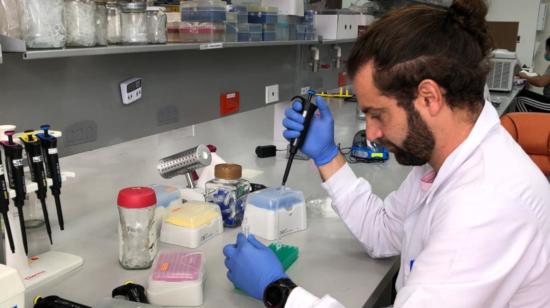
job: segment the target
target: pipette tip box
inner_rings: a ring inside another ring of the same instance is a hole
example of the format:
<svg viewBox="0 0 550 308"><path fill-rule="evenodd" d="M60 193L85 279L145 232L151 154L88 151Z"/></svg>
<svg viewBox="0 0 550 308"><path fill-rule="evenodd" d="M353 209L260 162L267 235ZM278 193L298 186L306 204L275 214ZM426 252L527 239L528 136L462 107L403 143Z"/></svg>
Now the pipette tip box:
<svg viewBox="0 0 550 308"><path fill-rule="evenodd" d="M151 304L162 306L200 306L203 302L203 289L205 277L205 271L204 266L205 262L205 258L202 252L185 252L176 250L172 251L161 251L155 260L149 278L149 282L147 290L147 295Z"/></svg>
<svg viewBox="0 0 550 308"><path fill-rule="evenodd" d="M210 239L223 232L223 222L219 207L213 203L191 201L184 204L181 208L174 211L167 216L163 223L160 238L162 242L192 248L196 248L200 246Z"/></svg>
<svg viewBox="0 0 550 308"><path fill-rule="evenodd" d="M302 193L287 187L282 186L280 187L271 187L250 194L247 199L246 207L242 226L245 233L249 232L267 240L275 240L291 233L307 229L307 219L305 201Z"/></svg>

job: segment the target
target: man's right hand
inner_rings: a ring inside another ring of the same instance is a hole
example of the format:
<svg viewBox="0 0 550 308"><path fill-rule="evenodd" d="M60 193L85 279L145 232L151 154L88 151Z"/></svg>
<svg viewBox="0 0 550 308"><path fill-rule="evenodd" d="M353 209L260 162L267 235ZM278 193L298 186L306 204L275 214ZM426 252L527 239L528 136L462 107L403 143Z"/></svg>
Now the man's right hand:
<svg viewBox="0 0 550 308"><path fill-rule="evenodd" d="M317 166L321 166L326 164L333 160L339 152L334 140L334 120L327 104L322 97L316 97L316 103L320 114L314 116L304 143L300 150L309 157L312 158ZM283 125L286 129L282 135L289 141L298 137L303 130L304 119L301 113L302 107L300 103L295 101L290 108L286 109Z"/></svg>

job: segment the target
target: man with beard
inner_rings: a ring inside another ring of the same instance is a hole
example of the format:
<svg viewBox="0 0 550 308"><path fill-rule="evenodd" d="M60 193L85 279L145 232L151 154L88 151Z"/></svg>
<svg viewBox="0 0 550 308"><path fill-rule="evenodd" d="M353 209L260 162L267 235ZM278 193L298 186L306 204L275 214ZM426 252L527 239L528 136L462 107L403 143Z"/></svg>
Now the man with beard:
<svg viewBox="0 0 550 308"><path fill-rule="evenodd" d="M485 18L488 8L482 0L455 0L449 9L420 5L413 5L390 13L372 25L356 43L348 60L348 70L361 108L366 114L367 138L388 147L400 164L415 166L400 187L383 199L374 195L369 182L356 176L339 152L334 140L334 121L328 106L320 97L316 99L320 114L314 118L302 149L315 162L337 213L372 258L401 255L401 265L396 284L397 296L394 307L491 307L550 307L550 185L542 173L500 124L496 109L482 97L489 66L488 56L491 48ZM240 233L235 244L224 247L229 278L238 288L263 301L267 307L343 307L329 295L318 298L295 284L288 278L274 254L251 235L247 239ZM288 139L297 138L303 129L300 105L295 103L286 112L284 136Z"/></svg>

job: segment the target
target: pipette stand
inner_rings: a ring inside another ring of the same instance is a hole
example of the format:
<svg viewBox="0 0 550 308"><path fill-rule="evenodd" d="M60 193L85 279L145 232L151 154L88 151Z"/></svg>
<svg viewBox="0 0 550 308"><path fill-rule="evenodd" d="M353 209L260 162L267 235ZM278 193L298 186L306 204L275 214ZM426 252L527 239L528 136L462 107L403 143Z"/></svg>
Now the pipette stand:
<svg viewBox="0 0 550 308"><path fill-rule="evenodd" d="M42 285L49 282L62 277L76 270L83 265L83 257L55 251L50 251L34 256L26 256L23 246L17 209L10 204L9 218L15 245L15 253L12 253L7 240L4 240L4 249L6 265L16 269L23 281L26 291L33 290ZM35 182L27 183L27 194L33 194L37 190L37 186ZM74 172L62 172L62 181L75 177ZM15 196L15 192L10 189L10 199ZM48 178L48 187L52 184L51 179ZM55 215L50 216L55 218Z"/></svg>

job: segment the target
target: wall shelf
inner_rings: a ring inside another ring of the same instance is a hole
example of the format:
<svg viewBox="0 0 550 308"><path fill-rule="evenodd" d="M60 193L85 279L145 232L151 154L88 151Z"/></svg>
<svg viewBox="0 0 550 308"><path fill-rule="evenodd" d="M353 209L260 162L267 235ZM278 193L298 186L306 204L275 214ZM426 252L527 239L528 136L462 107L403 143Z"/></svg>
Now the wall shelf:
<svg viewBox="0 0 550 308"><path fill-rule="evenodd" d="M24 60L44 59L53 58L62 58L84 56L92 56L118 54L141 53L169 51L186 50L205 50L229 48L256 47L281 46L331 44L343 44L355 42L355 39L344 39L342 40L304 40L282 41L237 42L201 43L183 43L154 45L116 46L77 48L49 49L41 50L27 50L19 48L7 51L21 53ZM6 38L0 36L0 43ZM23 41L7 38L13 41Z"/></svg>

